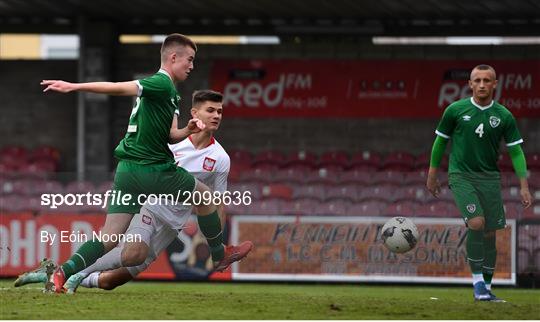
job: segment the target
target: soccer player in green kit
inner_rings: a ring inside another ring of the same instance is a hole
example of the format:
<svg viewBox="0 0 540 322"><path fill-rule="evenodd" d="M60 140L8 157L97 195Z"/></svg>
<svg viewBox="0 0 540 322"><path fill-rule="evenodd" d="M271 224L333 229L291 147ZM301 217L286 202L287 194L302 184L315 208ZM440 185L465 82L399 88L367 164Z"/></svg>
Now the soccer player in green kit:
<svg viewBox="0 0 540 322"><path fill-rule="evenodd" d="M133 96L137 98L130 117L126 135L116 148L114 154L119 161L116 171L113 187L114 191L132 196L129 203L119 203L109 199L107 219L100 233L110 235L124 233L129 225L133 215L138 212L145 200L139 200L139 195L160 194L168 194L185 197L190 195L178 192L199 193L210 192L209 188L183 169L176 166L167 143L178 143L191 134L200 132L205 126L199 119L191 119L185 128L178 129L177 120L174 114L180 99L174 84L186 80L192 70L197 48L192 40L182 34L170 34L164 41L161 48L161 67L157 73L145 79L123 82L107 82L73 83L57 80L45 80L40 83L46 87L43 91L55 91L63 93L78 91L124 96ZM233 262L242 259L252 248L252 243L248 241L236 246L224 246L220 220L215 204L193 204L197 209L199 227L207 239L213 259L219 270L223 270ZM100 257L115 247L117 242L106 242L92 239L82 245L72 257L55 271L51 278L56 292L64 292L64 284L69 277L94 263ZM126 251L126 256L136 257L140 245L133 243L133 247Z"/></svg>
<svg viewBox="0 0 540 322"><path fill-rule="evenodd" d="M517 128L515 119L509 110L493 100L494 91L497 85L496 72L490 65L478 65L471 72L469 83L473 96L456 102L447 107L435 132L437 136L433 145L427 181L427 188L436 198L440 191L440 184L437 178L437 171L448 141L452 139L452 146L448 173L449 177L449 184L457 206L461 213L468 229L466 242L467 258L472 273L474 300L483 301L504 302L491 292L491 283L495 268L496 258L496 231L505 227L506 222L501 194L500 175L497 163L501 138L505 141L516 173L520 180L522 205L526 208L531 206L532 199L528 186L525 156L520 145L523 141Z"/></svg>

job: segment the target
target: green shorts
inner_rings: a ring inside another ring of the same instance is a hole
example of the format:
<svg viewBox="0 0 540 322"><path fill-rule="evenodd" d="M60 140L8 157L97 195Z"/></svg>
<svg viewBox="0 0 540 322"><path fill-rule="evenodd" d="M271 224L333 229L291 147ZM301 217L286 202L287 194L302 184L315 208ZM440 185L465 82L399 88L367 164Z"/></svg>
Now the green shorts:
<svg viewBox="0 0 540 322"><path fill-rule="evenodd" d="M485 219L485 230L494 230L503 229L506 225L506 221L501 193L500 179L471 179L459 174L449 174L449 185L454 197L457 206L466 224L472 218L482 215Z"/></svg>
<svg viewBox="0 0 540 322"><path fill-rule="evenodd" d="M178 202L183 202L195 190L195 178L191 174L181 167L177 167L174 163L170 163L143 165L128 161L122 160L118 163L114 179L112 196L108 197L108 213L124 213L137 214L149 195L168 195Z"/></svg>

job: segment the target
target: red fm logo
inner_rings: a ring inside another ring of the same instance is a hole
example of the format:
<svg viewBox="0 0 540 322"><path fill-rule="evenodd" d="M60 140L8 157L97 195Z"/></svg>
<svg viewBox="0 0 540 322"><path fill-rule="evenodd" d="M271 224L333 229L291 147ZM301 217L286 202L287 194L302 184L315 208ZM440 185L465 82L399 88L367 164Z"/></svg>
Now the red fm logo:
<svg viewBox="0 0 540 322"><path fill-rule="evenodd" d="M238 82L230 82L225 86L224 93L223 105L233 105L239 107L249 107L256 108L261 106L266 106L272 108L280 105L283 99L285 89L300 90L309 90L312 86L312 78L311 74L301 74L292 73L288 74L281 74L277 82L271 82L265 85L261 84L256 81L249 82L245 84Z"/></svg>

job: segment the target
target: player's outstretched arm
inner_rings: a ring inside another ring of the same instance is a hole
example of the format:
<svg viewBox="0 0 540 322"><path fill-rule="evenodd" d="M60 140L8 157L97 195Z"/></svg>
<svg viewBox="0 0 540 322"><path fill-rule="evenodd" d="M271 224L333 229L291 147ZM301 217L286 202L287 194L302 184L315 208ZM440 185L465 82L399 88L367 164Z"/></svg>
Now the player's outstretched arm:
<svg viewBox="0 0 540 322"><path fill-rule="evenodd" d="M428 190L433 196L438 197L441 187L440 183L437 177L437 170L443 157L446 146L448 140L437 135L432 148L431 156L430 165L428 172L426 186Z"/></svg>
<svg viewBox="0 0 540 322"><path fill-rule="evenodd" d="M180 142L192 134L197 133L201 131L205 128L205 124L200 120L196 118L189 120L187 126L181 129L178 129L177 117L175 116L172 123L170 131L169 142L170 144L174 144Z"/></svg>
<svg viewBox="0 0 540 322"><path fill-rule="evenodd" d="M526 208L530 207L532 203L532 197L530 193L528 184L527 175L527 169L525 156L521 147L519 144L511 146L507 148L516 174L519 178L520 182L520 193L522 201L523 206Z"/></svg>
<svg viewBox="0 0 540 322"><path fill-rule="evenodd" d="M60 80L44 80L39 84L47 87L42 92L53 91L64 93L68 93L74 91L80 91L103 94L119 96L137 96L139 90L136 81L118 82L100 82L78 83L73 83Z"/></svg>

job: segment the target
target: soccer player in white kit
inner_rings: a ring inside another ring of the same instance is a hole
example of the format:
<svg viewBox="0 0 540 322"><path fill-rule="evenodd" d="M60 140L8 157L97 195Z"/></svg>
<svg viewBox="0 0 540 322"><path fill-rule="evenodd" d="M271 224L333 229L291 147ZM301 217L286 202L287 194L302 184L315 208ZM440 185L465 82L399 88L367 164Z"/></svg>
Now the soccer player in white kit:
<svg viewBox="0 0 540 322"><path fill-rule="evenodd" d="M185 225L195 209L187 203L172 204L171 201L149 196L140 213L135 215L126 233L140 236L145 245L136 255L130 254L126 256L139 262L131 266L122 261L123 266L112 270L96 271L91 267L87 268L86 277L80 284L85 287L97 287L110 290L131 280L148 267L157 257L177 236L179 232ZM224 149L214 138L214 133L219 127L223 113L222 101L223 97L221 93L209 90L200 90L193 93L191 115L195 118L201 120L203 124L201 132L193 134L177 144L169 145L178 166L181 166L209 187L215 193L225 193L227 189L227 178L230 167L230 158ZM123 250L123 245L119 245L97 261L93 267L107 267L112 260L118 262ZM45 271L31 272L20 276L15 286L19 286L40 281ZM250 241L240 244L239 255L244 256L250 251L253 246ZM224 205L220 204L217 210L223 224L225 218ZM217 272L225 270L229 265L222 267L216 267ZM73 290L68 288L68 292L75 292L76 286Z"/></svg>
<svg viewBox="0 0 540 322"><path fill-rule="evenodd" d="M208 185L211 190L218 193L224 193L227 189L227 178L230 167L230 158L222 146L215 139L213 134L219 127L222 117L222 94L211 90L201 90L193 93L192 116L201 120L205 126L203 131L192 135L179 143L169 146L177 163L201 181ZM92 273L82 281L81 286L88 287L97 287L110 290L131 280L147 268L168 245L176 238L178 231L184 227L193 212L193 208L189 205L180 204L176 205L166 205L165 201L149 197L139 213L133 219L126 233L139 234L148 246L148 254L141 265L130 267L123 267L112 270ZM223 223L225 214L223 203L217 209ZM120 247L115 251L121 251Z"/></svg>

